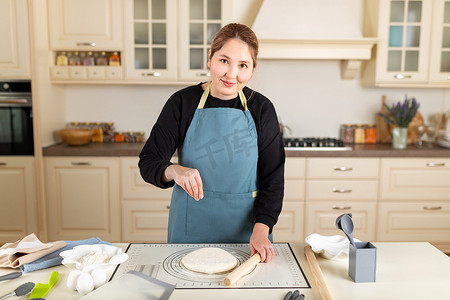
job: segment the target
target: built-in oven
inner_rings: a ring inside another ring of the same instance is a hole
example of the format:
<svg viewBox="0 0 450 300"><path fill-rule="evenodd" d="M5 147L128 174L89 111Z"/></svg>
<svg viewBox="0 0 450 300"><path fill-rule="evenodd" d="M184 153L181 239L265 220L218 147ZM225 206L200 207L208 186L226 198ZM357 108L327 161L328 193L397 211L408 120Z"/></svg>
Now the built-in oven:
<svg viewBox="0 0 450 300"><path fill-rule="evenodd" d="M0 80L0 155L34 155L33 122L32 102L31 81L27 80Z"/></svg>

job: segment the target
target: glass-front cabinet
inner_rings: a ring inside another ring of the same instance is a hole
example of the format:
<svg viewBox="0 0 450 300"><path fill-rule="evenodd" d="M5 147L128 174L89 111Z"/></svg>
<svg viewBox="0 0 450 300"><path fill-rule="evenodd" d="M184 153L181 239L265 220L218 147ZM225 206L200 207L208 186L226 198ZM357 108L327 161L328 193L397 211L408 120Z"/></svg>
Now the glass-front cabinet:
<svg viewBox="0 0 450 300"><path fill-rule="evenodd" d="M230 3L223 0L128 0L125 6L125 22L126 38L125 43L126 79L141 80L148 82L196 82L209 79L209 72L207 64L209 47L215 33L230 19L231 13Z"/></svg>
<svg viewBox="0 0 450 300"><path fill-rule="evenodd" d="M435 28L432 35L432 46L435 51L434 57L430 60L430 80L434 82L447 84L450 85L450 0L440 0L435 3L433 9L433 28Z"/></svg>
<svg viewBox="0 0 450 300"><path fill-rule="evenodd" d="M363 81L366 85L387 86L446 87L449 82L448 77L450 73L450 0L366 0L365 29L365 36L375 36L379 38L376 50L376 59L367 63L363 75Z"/></svg>
<svg viewBox="0 0 450 300"><path fill-rule="evenodd" d="M180 12L185 12L180 14L180 50L179 55L180 79L189 80L195 79L202 80L208 80L210 75L207 64L208 60L208 54L210 46L215 34L221 27L227 23L230 18L230 5L224 0L190 0L179 2Z"/></svg>
<svg viewBox="0 0 450 300"><path fill-rule="evenodd" d="M150 78L155 81L176 80L177 76L176 54L177 44L176 14L177 8L176 0L133 0L126 3L125 10L125 24L126 32L125 49L127 57L126 60L126 77L136 79L146 79Z"/></svg>
<svg viewBox="0 0 450 300"><path fill-rule="evenodd" d="M386 25L380 31L380 36L387 36L388 38L379 44L380 81L404 81L420 83L426 83L428 75L428 66L430 35L431 1L390 1L389 5Z"/></svg>

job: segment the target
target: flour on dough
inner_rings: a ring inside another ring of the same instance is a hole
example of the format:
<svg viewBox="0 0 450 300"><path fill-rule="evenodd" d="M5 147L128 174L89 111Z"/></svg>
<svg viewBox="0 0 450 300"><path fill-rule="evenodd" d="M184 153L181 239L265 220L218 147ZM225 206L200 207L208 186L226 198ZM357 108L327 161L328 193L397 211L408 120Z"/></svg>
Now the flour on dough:
<svg viewBox="0 0 450 300"><path fill-rule="evenodd" d="M219 248L209 247L207 248L202 248L191 252L182 258L181 263L188 269L192 271L210 274L217 273L225 272L230 270L234 268L237 264L237 259L232 255L228 252Z"/></svg>

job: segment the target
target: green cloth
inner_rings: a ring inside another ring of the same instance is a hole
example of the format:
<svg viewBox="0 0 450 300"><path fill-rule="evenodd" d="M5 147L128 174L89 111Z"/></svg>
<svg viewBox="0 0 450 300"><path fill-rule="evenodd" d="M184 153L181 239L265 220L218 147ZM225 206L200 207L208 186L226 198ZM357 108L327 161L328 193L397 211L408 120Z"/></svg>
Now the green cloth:
<svg viewBox="0 0 450 300"><path fill-rule="evenodd" d="M44 298L45 296L55 284L58 281L59 277L59 272L55 271L51 273L48 284L37 283L29 297L29 299Z"/></svg>

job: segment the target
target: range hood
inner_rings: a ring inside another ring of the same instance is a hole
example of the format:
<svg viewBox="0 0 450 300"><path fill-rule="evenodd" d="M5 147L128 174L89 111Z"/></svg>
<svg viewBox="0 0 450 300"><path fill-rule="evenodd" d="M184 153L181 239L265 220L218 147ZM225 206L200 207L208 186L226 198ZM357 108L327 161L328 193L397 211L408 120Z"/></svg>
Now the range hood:
<svg viewBox="0 0 450 300"><path fill-rule="evenodd" d="M352 13L345 0L264 0L254 22L252 28L258 37L260 48L258 56L261 59L297 59L320 60L342 60L342 79L354 79L361 66L362 60L369 60L371 56L371 49L378 40L374 38L364 38Z"/></svg>

